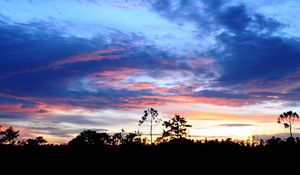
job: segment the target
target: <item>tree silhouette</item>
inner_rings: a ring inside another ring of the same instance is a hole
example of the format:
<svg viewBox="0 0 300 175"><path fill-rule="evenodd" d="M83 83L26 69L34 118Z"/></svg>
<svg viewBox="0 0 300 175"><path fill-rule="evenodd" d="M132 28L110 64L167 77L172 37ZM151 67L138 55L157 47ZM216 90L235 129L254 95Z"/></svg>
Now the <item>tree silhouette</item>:
<svg viewBox="0 0 300 175"><path fill-rule="evenodd" d="M43 136L39 136L34 139L37 141L38 145L41 145L47 143L47 140L44 139Z"/></svg>
<svg viewBox="0 0 300 175"><path fill-rule="evenodd" d="M1 135L0 140L0 144L4 142L4 140L2 136L3 135L3 131L1 131L1 127L2 127L0 124L0 137Z"/></svg>
<svg viewBox="0 0 300 175"><path fill-rule="evenodd" d="M139 124L140 126L147 121L148 122L150 123L150 140L151 144L153 143L152 138L152 134L153 136L152 132L154 124L157 124L162 121L161 120L158 116L159 116L158 111L152 108L145 110L141 120L139 120Z"/></svg>
<svg viewBox="0 0 300 175"><path fill-rule="evenodd" d="M42 137L44 136L39 136L34 139L28 139L26 140L27 144L27 145L34 146L42 145L43 144L48 142Z"/></svg>
<svg viewBox="0 0 300 175"><path fill-rule="evenodd" d="M293 137L292 132L292 128L295 120L298 119L299 119L299 115L295 112L289 111L287 112L285 112L278 117L277 121L280 125L281 122L283 124L285 128L289 128L290 136L291 137Z"/></svg>
<svg viewBox="0 0 300 175"><path fill-rule="evenodd" d="M5 130L3 131L0 131L0 135L3 135L1 139L0 138L1 142L6 143L13 144L15 143L15 139L19 136L19 131L16 131L12 128L14 127L10 127Z"/></svg>
<svg viewBox="0 0 300 175"><path fill-rule="evenodd" d="M98 145L104 145L109 143L111 139L111 136L107 133L103 132L101 133L97 133L96 135L96 139L95 144Z"/></svg>
<svg viewBox="0 0 300 175"><path fill-rule="evenodd" d="M141 137L140 139L141 133L140 135L139 131L132 132L126 133L124 129L122 129L121 132L116 133L112 135L112 145L126 144L135 143L133 142L140 143L141 143Z"/></svg>
<svg viewBox="0 0 300 175"><path fill-rule="evenodd" d="M165 128L168 130L163 130L163 137L180 138L184 138L186 137L188 133L187 132L187 128L192 127L191 125L188 125L186 119L182 117L179 115L175 115L172 119L168 121L164 121L162 125L166 127Z"/></svg>
<svg viewBox="0 0 300 175"><path fill-rule="evenodd" d="M38 144L36 140L34 139L27 139L26 142L27 145L32 146L37 146Z"/></svg>
<svg viewBox="0 0 300 175"><path fill-rule="evenodd" d="M96 131L86 130L84 131L83 131L75 138L71 140L68 144L71 145L104 145L110 142L111 138L111 136L109 134L105 133L97 133Z"/></svg>
<svg viewBox="0 0 300 175"><path fill-rule="evenodd" d="M96 131L86 130L84 131L83 131L75 138L71 140L68 144L71 145L77 145L75 146L82 145L94 145L96 141Z"/></svg>
<svg viewBox="0 0 300 175"><path fill-rule="evenodd" d="M89 145L92 145L96 143L97 142L96 139L96 131L86 130L80 133L81 138Z"/></svg>
<svg viewBox="0 0 300 175"><path fill-rule="evenodd" d="M123 140L122 133L120 132L116 133L114 133L112 137L112 141L113 139L112 144L113 145L118 145L123 142Z"/></svg>
<svg viewBox="0 0 300 175"><path fill-rule="evenodd" d="M141 143L140 133L139 132L136 132L132 133L127 133L125 137L124 143L132 143L136 142L137 143Z"/></svg>

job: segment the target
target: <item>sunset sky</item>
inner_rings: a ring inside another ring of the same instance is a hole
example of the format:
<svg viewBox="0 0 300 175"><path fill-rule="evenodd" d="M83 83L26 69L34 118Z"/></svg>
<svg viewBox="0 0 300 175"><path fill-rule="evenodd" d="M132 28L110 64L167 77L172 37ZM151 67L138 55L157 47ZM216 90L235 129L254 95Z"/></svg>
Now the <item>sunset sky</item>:
<svg viewBox="0 0 300 175"><path fill-rule="evenodd" d="M65 143L85 129L89 129L111 133L118 132L123 128L128 132L139 130L146 135L149 128L137 126L144 109L152 107L158 110L164 121L176 114L181 114L193 126L189 133L193 136L214 138L223 137L243 138L253 135L263 138L273 136L287 136L288 132L283 126L276 123L277 117L283 112L290 110L300 113L300 0L295 0L165 0L1 0L0 5L0 124L3 128L11 126L21 131L21 138L30 138L42 135L51 143ZM163 128L159 125L155 129L155 134L161 134ZM294 133L300 132L300 123L294 127Z"/></svg>

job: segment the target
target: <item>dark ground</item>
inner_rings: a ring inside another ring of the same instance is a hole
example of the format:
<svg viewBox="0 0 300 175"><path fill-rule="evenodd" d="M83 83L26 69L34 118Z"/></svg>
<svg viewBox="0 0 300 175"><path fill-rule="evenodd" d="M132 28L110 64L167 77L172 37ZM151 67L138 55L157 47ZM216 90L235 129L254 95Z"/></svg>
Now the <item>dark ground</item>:
<svg viewBox="0 0 300 175"><path fill-rule="evenodd" d="M1 167L9 168L14 171L30 169L30 171L41 169L48 172L57 170L62 171L89 171L114 172L139 172L148 171L152 168L152 172L186 172L194 170L200 174L204 171L219 172L226 172L237 171L237 169L243 169L240 173L255 172L273 172L286 171L290 173L300 168L300 144L296 142L289 143L285 142L254 146L248 145L243 145L232 142L218 142L196 143L188 141L175 141L151 146L137 143L133 143L116 146L104 145L82 145L78 146L56 145L29 146L27 145L22 146L10 145L0 145L0 151L1 159L0 163Z"/></svg>

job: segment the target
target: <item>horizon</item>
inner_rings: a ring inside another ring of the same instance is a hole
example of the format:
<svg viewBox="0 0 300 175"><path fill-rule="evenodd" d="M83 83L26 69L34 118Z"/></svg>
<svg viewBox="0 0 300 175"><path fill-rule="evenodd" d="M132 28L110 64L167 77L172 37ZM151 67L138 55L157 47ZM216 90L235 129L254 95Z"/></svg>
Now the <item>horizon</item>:
<svg viewBox="0 0 300 175"><path fill-rule="evenodd" d="M215 137L246 138L253 135L263 139L272 136L285 137L289 136L288 129L277 123L277 119L282 112L291 111L300 113L300 22L296 21L300 15L300 2L296 0L264 0L257 2L246 0L232 0L228 1L218 0L130 0L126 1L110 0L87 0L65 1L22 0L17 2L8 0L0 2L0 91L0 124L3 128L11 126L21 132L21 139L33 138L41 135L51 143L66 143L82 131L88 129L111 133L119 132L123 129L128 132L139 131L146 135L149 134L149 127L137 125L145 109L152 108L157 109L162 120L167 120L179 113L193 126L190 130L190 135L211 138ZM296 122L293 129L294 136L300 136L300 124ZM154 134L162 134L162 126L157 126L154 130Z"/></svg>

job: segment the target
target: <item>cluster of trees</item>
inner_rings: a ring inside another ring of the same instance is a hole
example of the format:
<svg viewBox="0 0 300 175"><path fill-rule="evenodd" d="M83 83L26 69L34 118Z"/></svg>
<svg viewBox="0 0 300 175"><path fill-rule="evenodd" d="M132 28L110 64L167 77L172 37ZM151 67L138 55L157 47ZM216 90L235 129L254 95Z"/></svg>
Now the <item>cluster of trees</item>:
<svg viewBox="0 0 300 175"><path fill-rule="evenodd" d="M187 124L187 120L183 117L177 114L169 120L163 122L159 116L158 111L152 108L148 108L150 109L145 110L143 115L139 121L138 125L145 125L150 127L150 145L154 144L153 139L153 127L161 123L165 128L163 131L162 136L156 139L155 143L164 143L169 142L175 140L187 140L188 134L188 128L192 127L192 125ZM82 132L75 138L68 142L68 145L74 146L93 145L119 145L136 143L143 144L147 144L147 137L142 138L139 131L126 133L124 129L122 129L121 132L110 134L103 132L98 134L96 131L86 130ZM296 119L299 119L299 115L295 112L289 111L280 114L277 120L279 123L283 124L285 128L289 128L290 136L287 140L283 140L278 138L273 137L266 142L262 140L259 141L253 137L251 141L250 140L242 141L235 141L233 142L238 143L241 145L247 145L251 144L253 146L266 143L270 144L287 142L292 143L300 143L300 138L293 139L292 129L293 125ZM15 142L19 135L19 131L14 130L14 128L10 127L2 131L0 125L0 144L10 144L27 145L36 146L46 144L47 142L41 135L33 139L29 139ZM231 142L233 141L227 138L226 142Z"/></svg>
<svg viewBox="0 0 300 175"><path fill-rule="evenodd" d="M75 138L71 140L68 144L71 145L116 145L123 144L140 143L147 144L147 137L142 138L140 133L138 131L131 133L126 133L123 128L122 131L114 134L102 133L97 133L96 131L86 130L82 132ZM193 127L188 124L185 118L179 115L175 115L171 120L165 121L162 124L165 128L161 137L156 138L156 143L169 141L175 139L182 139L188 137L188 128ZM150 143L153 144L153 126L160 123L162 121L159 117L157 110L151 108L146 110L145 110L141 120L139 121L139 125L143 125L149 122L150 132Z"/></svg>
<svg viewBox="0 0 300 175"><path fill-rule="evenodd" d="M0 144L8 144L15 145L13 144L24 145L41 145L47 143L47 141L41 136L39 136L34 139L29 139L20 141L16 141L16 140L19 136L19 130L16 130L12 127L10 127L6 129L3 131L1 129L1 125L0 128Z"/></svg>
<svg viewBox="0 0 300 175"><path fill-rule="evenodd" d="M104 132L100 133L95 132L97 131L86 130L82 132L76 137L69 142L68 145L73 146L93 145L117 145L121 144L138 143L146 142L146 140L140 138L141 134L137 132L131 133L125 133L124 129L121 130L123 131L114 134L112 135Z"/></svg>

